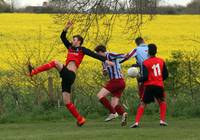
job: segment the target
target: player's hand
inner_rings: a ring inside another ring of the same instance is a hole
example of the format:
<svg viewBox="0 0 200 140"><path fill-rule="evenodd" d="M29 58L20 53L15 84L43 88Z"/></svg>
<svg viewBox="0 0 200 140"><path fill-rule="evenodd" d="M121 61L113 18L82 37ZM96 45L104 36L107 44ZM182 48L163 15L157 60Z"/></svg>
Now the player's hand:
<svg viewBox="0 0 200 140"><path fill-rule="evenodd" d="M65 30L67 30L73 26L73 22L70 20L66 23Z"/></svg>
<svg viewBox="0 0 200 140"><path fill-rule="evenodd" d="M125 55L125 59L128 59L129 57L129 53L128 53Z"/></svg>
<svg viewBox="0 0 200 140"><path fill-rule="evenodd" d="M112 62L108 60L104 61L110 66L114 66L116 65Z"/></svg>

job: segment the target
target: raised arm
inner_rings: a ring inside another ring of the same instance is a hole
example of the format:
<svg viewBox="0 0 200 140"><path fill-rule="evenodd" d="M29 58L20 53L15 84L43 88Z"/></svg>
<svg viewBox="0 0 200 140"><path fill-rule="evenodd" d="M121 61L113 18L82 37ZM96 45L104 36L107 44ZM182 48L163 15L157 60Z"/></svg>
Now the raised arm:
<svg viewBox="0 0 200 140"><path fill-rule="evenodd" d="M70 48L72 44L68 41L66 37L67 31L66 30L62 30L64 31L62 32L60 37L63 43L68 50L69 48L69 46Z"/></svg>
<svg viewBox="0 0 200 140"><path fill-rule="evenodd" d="M127 54L125 58L120 61L120 63L123 63L128 60L132 57L136 56L136 54L137 50L135 49L131 51L131 52Z"/></svg>
<svg viewBox="0 0 200 140"><path fill-rule="evenodd" d="M69 28L73 26L73 23L70 21L69 20L65 27L63 31L64 32L62 32L60 37L63 43L66 47L68 50L70 46L71 47L72 44L70 43L66 37L67 32Z"/></svg>

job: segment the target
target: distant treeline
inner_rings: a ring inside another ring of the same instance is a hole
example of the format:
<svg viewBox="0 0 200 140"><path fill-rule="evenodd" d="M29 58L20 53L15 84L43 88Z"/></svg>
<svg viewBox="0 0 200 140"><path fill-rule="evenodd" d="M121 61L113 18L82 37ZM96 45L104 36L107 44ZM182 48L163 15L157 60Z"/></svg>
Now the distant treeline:
<svg viewBox="0 0 200 140"><path fill-rule="evenodd" d="M108 6L104 5L98 6L98 8L96 9L91 9L86 12L87 11L81 11L76 9L72 7L60 7L55 4L51 4L43 6L29 6L25 8L18 9L14 9L14 6L6 4L7 3L0 2L0 12L13 12L32 13L101 13L111 13L122 14L133 13L131 14L137 13L148 14L152 14L152 9L140 10L140 8L138 12L138 10L127 9L127 8L122 6L122 7L116 9L112 9ZM154 11L156 15L157 14L200 14L200 1L198 0L194 0L186 6L157 6L156 10Z"/></svg>

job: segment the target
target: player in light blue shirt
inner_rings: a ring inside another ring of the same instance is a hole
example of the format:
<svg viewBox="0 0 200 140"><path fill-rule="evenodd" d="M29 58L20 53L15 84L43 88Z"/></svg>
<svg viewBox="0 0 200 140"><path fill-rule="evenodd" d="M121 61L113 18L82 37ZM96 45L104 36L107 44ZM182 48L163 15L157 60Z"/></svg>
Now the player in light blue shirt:
<svg viewBox="0 0 200 140"><path fill-rule="evenodd" d="M136 66L135 64L132 66L136 67L140 67L140 71L141 71L143 62L147 59L148 59L149 55L148 57L148 45L146 45L144 39L141 37L137 37L139 38L136 38L135 42L137 46L137 47L130 52L127 57L120 61L120 63L122 63L130 59L131 58L136 58ZM140 97L141 98L142 98L144 90L144 87L142 82L141 84L138 80L138 93Z"/></svg>
<svg viewBox="0 0 200 140"><path fill-rule="evenodd" d="M147 59L148 57L148 45L146 45L143 39L144 38L138 37L135 41L135 42L137 46L135 49L133 49L129 54L128 52L128 57L127 57L119 62L122 63L130 59L131 58L135 57L136 59L136 63L139 64L137 65L141 67L143 63L143 61Z"/></svg>

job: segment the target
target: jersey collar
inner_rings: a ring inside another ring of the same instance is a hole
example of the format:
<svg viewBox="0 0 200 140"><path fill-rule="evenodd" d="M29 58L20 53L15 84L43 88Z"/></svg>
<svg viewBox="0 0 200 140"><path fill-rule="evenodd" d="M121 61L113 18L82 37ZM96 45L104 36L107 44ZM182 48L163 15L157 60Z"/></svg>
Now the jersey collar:
<svg viewBox="0 0 200 140"><path fill-rule="evenodd" d="M144 47L148 46L144 43L143 43L138 46L139 47Z"/></svg>

